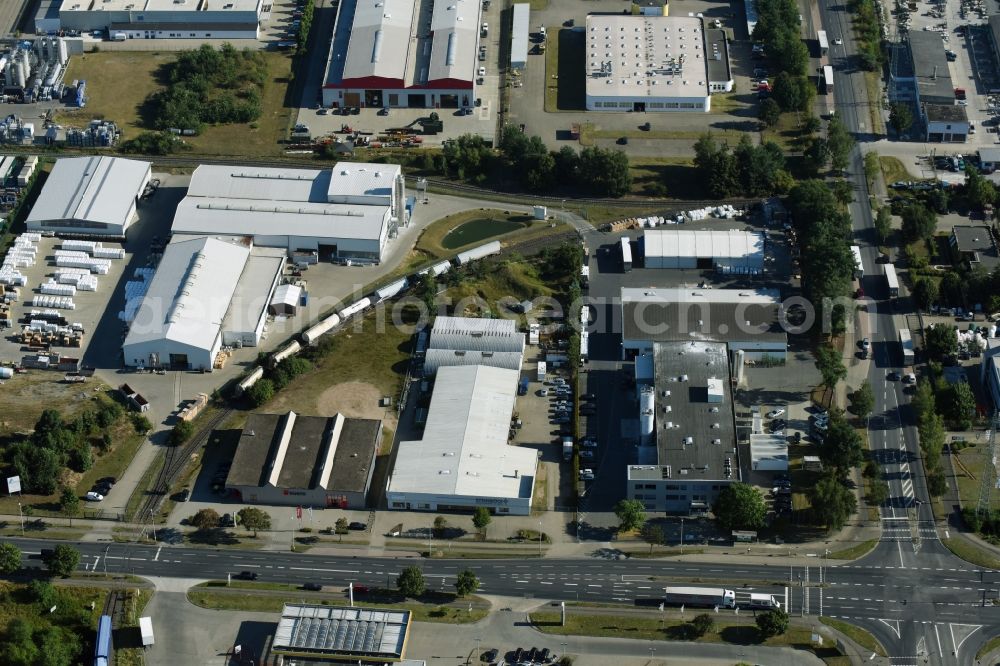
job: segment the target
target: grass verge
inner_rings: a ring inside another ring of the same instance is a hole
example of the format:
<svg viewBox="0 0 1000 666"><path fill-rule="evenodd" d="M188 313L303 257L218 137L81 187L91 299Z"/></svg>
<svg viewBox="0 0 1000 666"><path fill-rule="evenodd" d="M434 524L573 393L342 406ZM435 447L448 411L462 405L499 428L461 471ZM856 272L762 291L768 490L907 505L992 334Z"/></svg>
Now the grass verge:
<svg viewBox="0 0 1000 666"><path fill-rule="evenodd" d="M188 591L188 599L194 604L204 608L223 610L236 610L248 612L280 612L284 604L305 602L324 605L343 605L347 603L346 594L331 595L300 590L287 593L279 591L252 595L244 593L245 589L226 591L198 586ZM414 621L460 624L476 622L487 616L488 608L473 606L472 610L468 611L468 600L464 600L457 605L426 603L415 601L393 602L359 601L355 599L355 606L372 607L382 609L409 610ZM258 586L257 591L266 591Z"/></svg>
<svg viewBox="0 0 1000 666"><path fill-rule="evenodd" d="M941 541L950 551L958 557L966 561L978 566L994 569L1000 569L1000 559L969 541L960 537L941 538Z"/></svg>
<svg viewBox="0 0 1000 666"><path fill-rule="evenodd" d="M784 634L763 639L754 623L750 620L738 622L728 618L716 621L712 629L699 638L692 639L688 631L688 621L676 619L664 619L653 616L634 616L567 613L566 625L561 625L559 612L539 612L530 614L531 621L539 631L551 634L597 636L651 640L691 640L702 643L723 643L739 645L759 645L771 647L790 647L812 651L821 657L839 655L835 648L814 648L811 643L811 630L806 627L791 626ZM699 613L688 611L692 618Z"/></svg>
<svg viewBox="0 0 1000 666"><path fill-rule="evenodd" d="M880 111L881 107L881 80L878 72L869 72L865 71L864 76L867 93L872 133L881 137L886 135L886 128Z"/></svg>
<svg viewBox="0 0 1000 666"><path fill-rule="evenodd" d="M862 647L882 657L888 656L884 646L870 633L866 630L849 623L836 619L825 617L820 617L820 621L824 624L832 628L845 635Z"/></svg>
<svg viewBox="0 0 1000 666"><path fill-rule="evenodd" d="M862 542L848 548L836 551L831 553L827 556L829 559L846 560L852 560L860 558L870 552L878 543L878 539L870 539Z"/></svg>
<svg viewBox="0 0 1000 666"><path fill-rule="evenodd" d="M977 663L988 654L994 650L1000 648L1000 636L996 636L987 641L980 649L977 653L976 656Z"/></svg>

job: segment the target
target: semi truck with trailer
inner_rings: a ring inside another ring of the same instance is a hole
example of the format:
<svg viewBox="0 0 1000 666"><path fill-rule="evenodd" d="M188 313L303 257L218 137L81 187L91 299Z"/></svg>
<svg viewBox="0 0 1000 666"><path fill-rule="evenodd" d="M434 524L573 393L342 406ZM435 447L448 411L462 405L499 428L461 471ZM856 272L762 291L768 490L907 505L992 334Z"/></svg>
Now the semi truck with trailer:
<svg viewBox="0 0 1000 666"><path fill-rule="evenodd" d="M664 596L663 601L665 605L686 606L695 606L729 608L736 608L735 591L722 588L690 587L682 586L664 587Z"/></svg>
<svg viewBox="0 0 1000 666"><path fill-rule="evenodd" d="M915 359L915 355L913 343L909 329L902 328L897 330L901 349L903 365L906 366L913 366Z"/></svg>
<svg viewBox="0 0 1000 666"><path fill-rule="evenodd" d="M632 255L630 243L630 240L627 236L620 239L620 247L622 266L623 272L630 272L632 268Z"/></svg>
<svg viewBox="0 0 1000 666"><path fill-rule="evenodd" d="M562 442L563 460L568 462L568 461L572 460L573 450L573 439L570 437L563 437Z"/></svg>

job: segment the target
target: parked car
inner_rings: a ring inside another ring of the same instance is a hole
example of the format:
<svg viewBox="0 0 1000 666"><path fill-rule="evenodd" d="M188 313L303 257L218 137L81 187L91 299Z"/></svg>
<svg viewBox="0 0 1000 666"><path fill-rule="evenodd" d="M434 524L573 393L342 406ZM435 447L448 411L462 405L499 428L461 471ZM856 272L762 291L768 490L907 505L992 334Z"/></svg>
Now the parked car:
<svg viewBox="0 0 1000 666"><path fill-rule="evenodd" d="M322 591L322 586L320 583L310 582L302 585L302 590L313 591Z"/></svg>
<svg viewBox="0 0 1000 666"><path fill-rule="evenodd" d="M587 448L597 448L598 444L596 440L588 439L584 439L580 441L580 446Z"/></svg>
<svg viewBox="0 0 1000 666"><path fill-rule="evenodd" d="M781 408L770 411L766 415L767 418L772 419L776 418L786 413L786 409Z"/></svg>
<svg viewBox="0 0 1000 666"><path fill-rule="evenodd" d="M595 460L595 453L590 450L581 450L579 453L581 459L588 460Z"/></svg>
<svg viewBox="0 0 1000 666"><path fill-rule="evenodd" d="M548 396L549 392L547 388L542 388L538 390L538 394L540 397L544 397Z"/></svg>
<svg viewBox="0 0 1000 666"><path fill-rule="evenodd" d="M251 571L242 571L234 577L238 579L245 580L254 581L258 579L258 573Z"/></svg>
<svg viewBox="0 0 1000 666"><path fill-rule="evenodd" d="M596 400L596 395L592 393L586 393L580 396L581 401L582 400L589 401Z"/></svg>
<svg viewBox="0 0 1000 666"><path fill-rule="evenodd" d="M234 518L232 514L227 513L222 516L220 520L220 525L223 527L235 527L236 523Z"/></svg>
<svg viewBox="0 0 1000 666"><path fill-rule="evenodd" d="M353 583L353 591L355 595L368 594L370 590L367 586L357 583Z"/></svg>
<svg viewBox="0 0 1000 666"><path fill-rule="evenodd" d="M97 502L103 501L104 497L102 494L94 491L91 491L86 494L84 498L86 501Z"/></svg>
<svg viewBox="0 0 1000 666"><path fill-rule="evenodd" d="M362 531L367 529L367 524L362 522L353 522L349 523L349 529L353 530Z"/></svg>
<svg viewBox="0 0 1000 666"><path fill-rule="evenodd" d="M594 480L595 477L592 469L581 469L580 472L580 480L585 481Z"/></svg>
<svg viewBox="0 0 1000 666"><path fill-rule="evenodd" d="M901 377L899 373L894 371L893 371L887 374L887 380L890 381L899 381Z"/></svg>
<svg viewBox="0 0 1000 666"><path fill-rule="evenodd" d="M191 493L190 488L184 488L179 495L178 501L183 502L187 502L190 498Z"/></svg>

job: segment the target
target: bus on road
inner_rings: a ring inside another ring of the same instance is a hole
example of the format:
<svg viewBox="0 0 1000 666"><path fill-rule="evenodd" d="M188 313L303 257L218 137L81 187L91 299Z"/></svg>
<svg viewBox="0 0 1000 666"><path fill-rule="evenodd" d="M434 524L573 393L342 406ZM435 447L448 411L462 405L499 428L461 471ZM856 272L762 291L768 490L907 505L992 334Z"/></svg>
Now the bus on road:
<svg viewBox="0 0 1000 666"><path fill-rule="evenodd" d="M898 280L894 266L890 263L884 263L884 270L890 298L894 298L897 297L899 293L899 285Z"/></svg>
<svg viewBox="0 0 1000 666"><path fill-rule="evenodd" d="M864 275L861 250L859 246L853 245L851 248L855 266L854 271L854 278L860 280Z"/></svg>
<svg viewBox="0 0 1000 666"><path fill-rule="evenodd" d="M824 94L831 94L833 91L834 83L832 66L828 65L824 65L822 69L822 75L820 79L821 87L821 92Z"/></svg>
<svg viewBox="0 0 1000 666"><path fill-rule="evenodd" d="M898 335L901 348L903 363L904 366L913 366L915 359L915 353L909 329L902 328L898 330Z"/></svg>

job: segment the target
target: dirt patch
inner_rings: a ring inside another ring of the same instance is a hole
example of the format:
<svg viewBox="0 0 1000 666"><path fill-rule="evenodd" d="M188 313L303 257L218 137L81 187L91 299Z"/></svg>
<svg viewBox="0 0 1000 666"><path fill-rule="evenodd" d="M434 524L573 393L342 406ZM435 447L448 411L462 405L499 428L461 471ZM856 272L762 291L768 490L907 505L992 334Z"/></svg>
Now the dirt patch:
<svg viewBox="0 0 1000 666"><path fill-rule="evenodd" d="M363 382L346 382L331 387L323 391L316 400L316 407L318 415L325 416L331 416L338 412L347 417L374 419L383 419L385 427L395 430L396 425L396 415L394 410L387 410L378 404L383 396L376 386Z"/></svg>
<svg viewBox="0 0 1000 666"><path fill-rule="evenodd" d="M89 399L98 394L107 391L108 387L94 378L83 384L65 384L60 381L64 374L48 371L30 371L25 374L20 374L2 383L3 402L5 406L3 414L0 418L0 435L32 431L36 422L44 409L50 408L59 410L64 419L69 420L81 409L89 404Z"/></svg>

